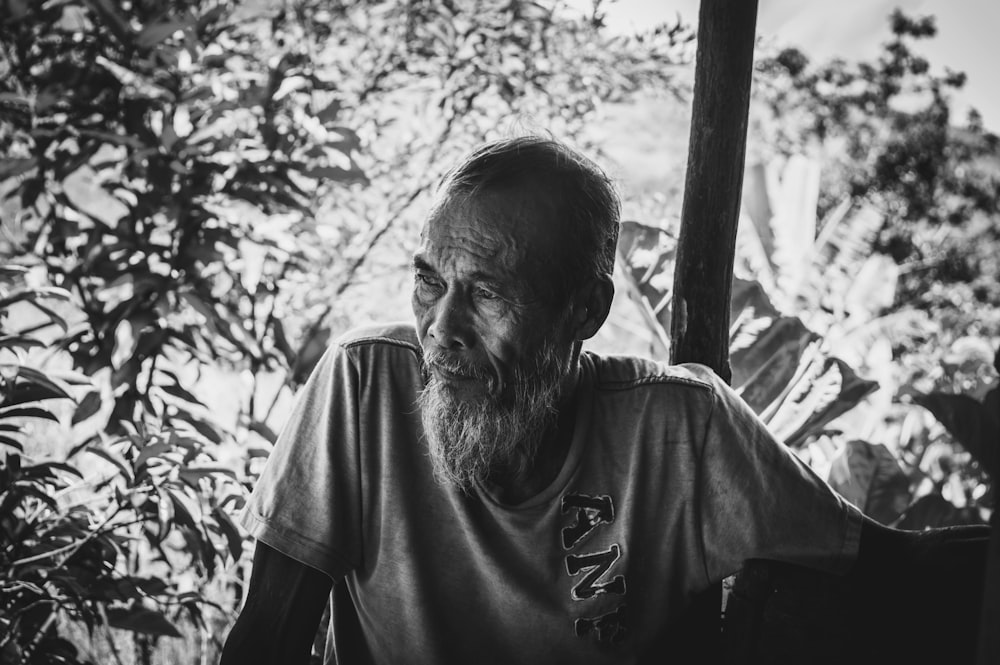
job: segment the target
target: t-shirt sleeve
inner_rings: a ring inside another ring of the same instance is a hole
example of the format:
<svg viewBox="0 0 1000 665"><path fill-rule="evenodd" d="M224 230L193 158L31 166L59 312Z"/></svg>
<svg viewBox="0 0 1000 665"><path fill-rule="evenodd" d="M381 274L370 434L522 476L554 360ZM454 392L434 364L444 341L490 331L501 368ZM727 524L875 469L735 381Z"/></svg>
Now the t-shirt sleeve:
<svg viewBox="0 0 1000 665"><path fill-rule="evenodd" d="M760 419L731 388L717 379L713 397L714 402L704 439L699 476L700 518L708 579L718 579L736 572L748 558L781 560L833 573L846 573L856 556L862 520L861 512L841 497L790 450L772 436Z"/></svg>
<svg viewBox="0 0 1000 665"><path fill-rule="evenodd" d="M358 373L348 351L335 343L326 351L297 397L294 408L279 436L247 504L240 517L242 524L252 536L283 553L338 580L358 565L361 559L360 517L361 511L358 440Z"/></svg>

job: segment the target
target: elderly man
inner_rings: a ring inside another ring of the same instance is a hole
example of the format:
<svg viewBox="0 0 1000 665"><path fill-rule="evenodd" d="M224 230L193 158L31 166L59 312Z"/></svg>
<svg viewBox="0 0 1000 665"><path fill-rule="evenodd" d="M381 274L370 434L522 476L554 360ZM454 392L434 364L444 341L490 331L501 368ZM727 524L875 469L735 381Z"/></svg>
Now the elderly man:
<svg viewBox="0 0 1000 665"><path fill-rule="evenodd" d="M247 602L227 641L223 663L305 663L331 587L339 592L327 657L343 663L579 664L640 662L697 593L735 572L747 558L775 558L834 573L848 572L861 546L875 551L903 533L874 524L837 495L771 435L734 392L705 368L583 352L580 344L598 331L609 313L620 206L612 184L598 166L556 141L527 137L482 146L448 176L424 228L413 264L415 325L389 325L350 332L331 346L305 386L242 517L257 544Z"/></svg>

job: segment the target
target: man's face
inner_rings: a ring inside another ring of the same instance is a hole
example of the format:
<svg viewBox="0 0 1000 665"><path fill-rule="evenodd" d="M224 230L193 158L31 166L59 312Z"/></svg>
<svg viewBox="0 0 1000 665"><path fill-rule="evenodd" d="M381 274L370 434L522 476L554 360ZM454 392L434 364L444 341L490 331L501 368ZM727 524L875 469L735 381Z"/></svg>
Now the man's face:
<svg viewBox="0 0 1000 665"><path fill-rule="evenodd" d="M517 197L490 194L452 200L437 209L424 227L421 246L414 258L415 281L412 303L430 380L421 397L422 416L437 474L465 488L499 470L516 471L530 465L539 442L553 422L561 386L569 372L574 339L568 325L567 312L543 296L553 263L559 260L556 235L537 207L517 203Z"/></svg>

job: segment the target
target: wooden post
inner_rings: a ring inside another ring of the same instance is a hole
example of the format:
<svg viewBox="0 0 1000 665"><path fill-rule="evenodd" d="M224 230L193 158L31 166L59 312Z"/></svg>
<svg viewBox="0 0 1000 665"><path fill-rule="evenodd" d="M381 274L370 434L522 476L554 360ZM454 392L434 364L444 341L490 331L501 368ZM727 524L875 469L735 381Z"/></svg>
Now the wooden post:
<svg viewBox="0 0 1000 665"><path fill-rule="evenodd" d="M671 325L671 363L698 362L707 365L728 383L732 380L728 352L730 295L743 174L758 0L701 0L699 14L692 119L680 234L674 276L674 298Z"/></svg>
<svg viewBox="0 0 1000 665"><path fill-rule="evenodd" d="M699 11L692 118L680 233L674 275L674 292L671 321L671 363L698 362L708 366L729 384L732 375L729 360L729 312L737 225L739 217L756 27L757 0L701 0ZM699 664L715 664L722 660L722 585L718 583L696 597L678 630L687 650Z"/></svg>

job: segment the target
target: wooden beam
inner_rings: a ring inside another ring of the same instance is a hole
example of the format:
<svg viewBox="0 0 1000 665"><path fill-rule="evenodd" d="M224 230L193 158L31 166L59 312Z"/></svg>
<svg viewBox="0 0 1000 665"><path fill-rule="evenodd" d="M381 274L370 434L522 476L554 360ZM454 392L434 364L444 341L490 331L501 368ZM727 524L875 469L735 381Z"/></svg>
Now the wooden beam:
<svg viewBox="0 0 1000 665"><path fill-rule="evenodd" d="M707 365L728 383L732 380L729 359L729 306L744 165L758 0L702 0L699 11L692 119L680 234L674 276L674 297L671 324L671 363L698 362Z"/></svg>

